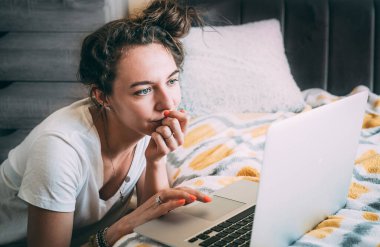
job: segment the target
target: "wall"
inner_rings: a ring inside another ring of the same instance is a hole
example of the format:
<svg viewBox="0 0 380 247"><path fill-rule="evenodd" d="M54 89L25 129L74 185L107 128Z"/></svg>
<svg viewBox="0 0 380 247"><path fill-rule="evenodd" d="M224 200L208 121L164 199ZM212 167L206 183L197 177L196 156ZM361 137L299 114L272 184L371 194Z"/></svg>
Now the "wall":
<svg viewBox="0 0 380 247"><path fill-rule="evenodd" d="M32 128L52 112L79 99L87 96L87 89L77 82L76 76L78 67L81 42L86 35L111 20L124 16L127 11L128 5L127 0L0 0L0 164L7 157L8 151L22 141Z"/></svg>

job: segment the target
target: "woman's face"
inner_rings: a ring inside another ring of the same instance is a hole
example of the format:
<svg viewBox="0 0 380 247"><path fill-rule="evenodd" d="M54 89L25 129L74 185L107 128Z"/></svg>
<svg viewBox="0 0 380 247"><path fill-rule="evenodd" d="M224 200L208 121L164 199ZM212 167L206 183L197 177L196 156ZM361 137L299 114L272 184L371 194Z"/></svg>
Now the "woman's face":
<svg viewBox="0 0 380 247"><path fill-rule="evenodd" d="M109 99L109 103L117 118L124 128L134 131L138 134L147 135L151 135L160 124L164 116L163 112L166 110L175 110L179 105L181 98L181 93L178 80L179 72L171 53L159 44L152 43L148 45L142 45L128 48L126 54L122 55L117 67L116 76L113 87L113 92Z"/></svg>

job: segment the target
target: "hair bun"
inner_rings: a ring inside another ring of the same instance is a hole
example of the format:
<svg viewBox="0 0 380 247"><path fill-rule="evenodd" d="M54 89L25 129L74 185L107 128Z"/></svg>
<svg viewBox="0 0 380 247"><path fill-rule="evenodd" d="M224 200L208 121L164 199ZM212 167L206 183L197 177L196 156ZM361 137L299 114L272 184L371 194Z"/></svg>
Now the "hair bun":
<svg viewBox="0 0 380 247"><path fill-rule="evenodd" d="M151 2L149 6L144 10L142 14L142 18L147 25L158 26L163 29L167 32L174 38L181 38L186 35L187 35L191 27L192 23L196 23L201 26L203 22L196 9L195 8L186 6L184 7L179 6L176 1L172 0L156 0Z"/></svg>

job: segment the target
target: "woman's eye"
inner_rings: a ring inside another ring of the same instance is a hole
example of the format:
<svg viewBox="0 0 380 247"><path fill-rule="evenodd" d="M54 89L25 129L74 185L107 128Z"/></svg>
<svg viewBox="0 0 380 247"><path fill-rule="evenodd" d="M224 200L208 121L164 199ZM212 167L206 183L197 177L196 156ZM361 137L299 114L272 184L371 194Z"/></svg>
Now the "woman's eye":
<svg viewBox="0 0 380 247"><path fill-rule="evenodd" d="M178 81L178 79L170 79L168 82L168 84L173 85L177 83Z"/></svg>
<svg viewBox="0 0 380 247"><path fill-rule="evenodd" d="M140 90L135 93L135 95L140 95L141 96L149 94L152 90L152 88L146 88L141 90Z"/></svg>

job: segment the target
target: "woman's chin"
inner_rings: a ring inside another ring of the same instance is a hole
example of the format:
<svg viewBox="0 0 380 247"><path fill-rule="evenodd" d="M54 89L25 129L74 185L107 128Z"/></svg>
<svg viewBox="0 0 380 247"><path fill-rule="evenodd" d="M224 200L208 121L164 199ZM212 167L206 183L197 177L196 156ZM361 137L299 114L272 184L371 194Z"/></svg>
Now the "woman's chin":
<svg viewBox="0 0 380 247"><path fill-rule="evenodd" d="M160 125L161 127L161 123L155 122L149 122L149 123L146 129L145 134L151 136L152 134L152 132L153 134Z"/></svg>

